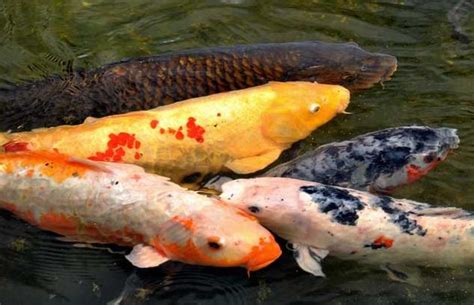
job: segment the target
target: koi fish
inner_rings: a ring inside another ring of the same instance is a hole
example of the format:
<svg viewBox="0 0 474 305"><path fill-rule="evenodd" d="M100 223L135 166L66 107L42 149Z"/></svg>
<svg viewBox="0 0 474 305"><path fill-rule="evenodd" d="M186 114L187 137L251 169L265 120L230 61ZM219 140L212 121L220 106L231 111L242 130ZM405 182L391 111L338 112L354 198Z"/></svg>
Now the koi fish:
<svg viewBox="0 0 474 305"><path fill-rule="evenodd" d="M136 165L101 162L77 159L54 152L18 152L0 155L0 208L8 210L20 218L45 230L54 232L74 241L101 243L113 243L125 246L133 246L133 251L125 257L134 265L141 268L155 267L169 260L192 264L225 267L241 266L253 271L265 267L280 256L281 250L271 234L258 223L255 218L214 198L209 198L184 189L159 176L146 173Z"/></svg>
<svg viewBox="0 0 474 305"><path fill-rule="evenodd" d="M349 91L341 86L317 84L306 82L293 82L283 83L273 82L266 85L237 91L198 98L146 111L136 112L96 119L88 119L82 125L56 127L35 130L31 132L0 134L0 146L4 152L23 151L52 150L80 158L85 158L96 161L107 161L131 163L143 166L148 170L167 177L173 181L191 186L199 181L205 176L227 170L242 174L252 173L265 167L277 159L282 151L288 148L292 143L308 136L313 130L329 121L349 105Z"/></svg>
<svg viewBox="0 0 474 305"><path fill-rule="evenodd" d="M345 187L377 193L389 193L401 186L415 182L433 169L447 157L450 152L458 147L459 141L456 129L446 128L432 128L424 126L406 126L385 129L361 135L346 141L329 143L306 153L288 162L279 165L265 172L260 176L277 177L284 177L316 182L324 184ZM232 179L222 176L218 176L206 183L205 188L220 190L221 185Z"/></svg>
<svg viewBox="0 0 474 305"><path fill-rule="evenodd" d="M393 275L405 280L407 275L397 270L395 266L462 266L474 264L474 215L461 209L448 207L434 207L424 203L375 195L366 192L288 178L257 178L253 179L241 179L228 182L223 185L223 192L220 197L224 201L251 213L258 218L261 223L275 233L293 244L295 258L301 268L317 276L324 276L321 267L321 260L329 254L344 260L357 260L364 263L381 265Z"/></svg>
<svg viewBox="0 0 474 305"><path fill-rule="evenodd" d="M67 124L80 124L88 117L99 117L139 110L146 110L179 101L212 94L262 85L270 81L316 81L320 83L339 84L351 90L359 90L369 88L375 84L389 79L398 66L395 56L367 52L354 43L328 43L313 41L301 42L260 44L187 50L149 57L135 58L114 63L89 71L81 71L62 76L54 76L47 79L25 84L9 89L0 90L0 131L24 131L42 127L49 127Z"/></svg>
<svg viewBox="0 0 474 305"><path fill-rule="evenodd" d="M351 188L378 193L388 193L403 185L412 183L418 180L444 160L452 150L458 148L459 140L456 129L446 128L432 128L424 126L406 126L385 129L362 135L347 141L337 142L324 145L293 160L275 167L266 172L262 176L277 177L284 177L317 182L324 184Z"/></svg>

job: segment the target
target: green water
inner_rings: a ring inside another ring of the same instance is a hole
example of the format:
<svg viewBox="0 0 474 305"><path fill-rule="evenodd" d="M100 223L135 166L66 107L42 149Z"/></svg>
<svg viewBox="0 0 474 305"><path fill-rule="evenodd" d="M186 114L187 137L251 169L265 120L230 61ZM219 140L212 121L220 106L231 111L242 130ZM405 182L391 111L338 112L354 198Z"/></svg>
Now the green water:
<svg viewBox="0 0 474 305"><path fill-rule="evenodd" d="M91 68L127 57L149 55L186 48L250 43L319 40L335 42L354 41L367 50L388 53L398 57L399 67L393 80L353 96L350 108L352 115L341 116L317 131L302 145L302 151L330 141L346 139L359 134L387 127L413 124L458 128L461 141L459 150L422 181L399 191L395 196L442 205L456 206L474 210L474 43L453 39L453 26L448 21L447 14L456 1L292 1L262 1L238 0L204 1L91 1L1 0L0 9L0 86L62 72L71 65L75 68ZM325 261L326 279L319 279L300 271L288 254L272 266L247 277L243 269L219 269L189 266L173 263L151 270L134 270L121 254L112 254L103 250L78 248L57 240L53 235L36 229L12 217L7 213L0 213L0 305L35 304L104 304L124 293L122 304L447 304L474 304L474 273L472 266L464 269L421 269L422 287L416 287L391 281L384 272L351 262L342 262L331 258ZM459 23L469 39L474 40L474 15L466 10Z"/></svg>

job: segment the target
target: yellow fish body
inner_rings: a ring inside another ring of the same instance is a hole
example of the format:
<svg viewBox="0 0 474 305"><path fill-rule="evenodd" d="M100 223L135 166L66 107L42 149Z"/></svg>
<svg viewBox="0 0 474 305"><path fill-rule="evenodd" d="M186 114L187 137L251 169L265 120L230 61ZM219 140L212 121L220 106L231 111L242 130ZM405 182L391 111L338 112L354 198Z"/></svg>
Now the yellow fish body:
<svg viewBox="0 0 474 305"><path fill-rule="evenodd" d="M22 151L52 150L80 158L87 158L91 160L132 163L142 166L148 171L169 177L175 182L186 184L198 182L206 175L228 170L242 174L251 173L264 168L277 159L281 152L286 149L293 143L306 137L315 129L332 119L338 113L344 111L349 102L349 91L341 86L319 84L307 82L272 82L257 87L192 99L147 111L139 111L97 119L91 118L79 125L39 129L29 132L0 134L0 144L5 152Z"/></svg>

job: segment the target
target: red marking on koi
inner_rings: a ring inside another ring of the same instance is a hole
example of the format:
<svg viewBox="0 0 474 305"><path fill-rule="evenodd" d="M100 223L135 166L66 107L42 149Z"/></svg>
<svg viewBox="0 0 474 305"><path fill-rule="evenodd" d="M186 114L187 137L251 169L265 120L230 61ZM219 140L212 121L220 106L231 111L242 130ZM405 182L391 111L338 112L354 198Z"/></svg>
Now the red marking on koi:
<svg viewBox="0 0 474 305"><path fill-rule="evenodd" d="M142 177L137 174L135 174L130 177L133 181L134 180L138 182L141 178Z"/></svg>
<svg viewBox="0 0 474 305"><path fill-rule="evenodd" d="M168 128L168 133L173 134L177 133L176 132L176 130L172 128Z"/></svg>
<svg viewBox="0 0 474 305"><path fill-rule="evenodd" d="M124 148L133 149L133 148L138 149L141 145L140 141L136 139L134 134L124 133L126 132L122 132L118 134L109 134L110 139L107 144L107 150L104 152L96 152L95 156L90 156L88 159L96 161L105 161L122 162L126 152ZM137 153L140 159L142 155L136 152L135 157L137 160Z"/></svg>
<svg viewBox="0 0 474 305"><path fill-rule="evenodd" d="M5 143L3 146L5 152L12 152L25 151L29 151L29 149L28 147L29 143L27 142L17 142L12 141Z"/></svg>
<svg viewBox="0 0 474 305"><path fill-rule="evenodd" d="M151 128L154 129L156 128L159 122L158 120L152 120L150 123Z"/></svg>
<svg viewBox="0 0 474 305"><path fill-rule="evenodd" d="M160 133L163 134L165 133L165 129L164 128L160 128Z"/></svg>
<svg viewBox="0 0 474 305"><path fill-rule="evenodd" d="M199 143L203 143L204 139L203 134L205 133L205 129L201 126L197 124L196 123L196 119L193 117L189 117L186 125L187 129L187 136L192 139L194 139Z"/></svg>
<svg viewBox="0 0 474 305"><path fill-rule="evenodd" d="M183 127L179 127L179 128L175 136L177 138L175 139L182 140L184 139L184 134L182 132Z"/></svg>
<svg viewBox="0 0 474 305"><path fill-rule="evenodd" d="M374 240L373 245L386 248L390 248L392 247L394 242L392 239L387 238L383 235Z"/></svg>
<svg viewBox="0 0 474 305"><path fill-rule="evenodd" d="M143 154L138 152L136 152L134 156L135 159L138 160L143 156Z"/></svg>

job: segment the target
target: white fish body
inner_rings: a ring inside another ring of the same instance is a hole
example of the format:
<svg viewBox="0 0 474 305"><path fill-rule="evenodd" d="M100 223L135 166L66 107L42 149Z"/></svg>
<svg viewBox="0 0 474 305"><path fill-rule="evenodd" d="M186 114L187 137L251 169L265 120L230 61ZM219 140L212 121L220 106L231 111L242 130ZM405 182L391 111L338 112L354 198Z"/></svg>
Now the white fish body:
<svg viewBox="0 0 474 305"><path fill-rule="evenodd" d="M327 254L346 260L357 260L364 263L384 265L449 266L457 266L474 265L474 218L472 214L458 208L439 208L413 201L373 195L365 192L286 178L258 178L254 179L241 179L228 182L223 185L222 199L255 215L262 224L278 235L294 244L296 258L302 268L316 275L323 275L319 263Z"/></svg>

